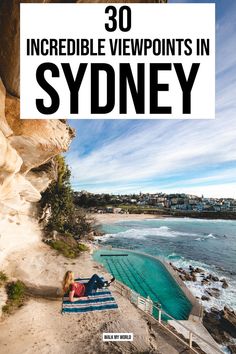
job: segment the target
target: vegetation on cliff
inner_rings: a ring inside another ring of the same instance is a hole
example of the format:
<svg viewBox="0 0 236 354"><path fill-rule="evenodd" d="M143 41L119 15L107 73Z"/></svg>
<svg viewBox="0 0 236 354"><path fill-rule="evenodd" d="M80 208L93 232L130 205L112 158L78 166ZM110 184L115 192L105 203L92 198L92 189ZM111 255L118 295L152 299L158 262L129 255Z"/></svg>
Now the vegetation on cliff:
<svg viewBox="0 0 236 354"><path fill-rule="evenodd" d="M0 287L4 285L7 281L7 279L8 279L6 274L2 271L0 271Z"/></svg>
<svg viewBox="0 0 236 354"><path fill-rule="evenodd" d="M6 290L8 298L6 305L3 306L2 311L5 313L9 314L13 313L16 309L22 306L23 306L26 296L25 291L26 293L26 290L25 285L20 281L18 280L14 282L10 282L6 284Z"/></svg>
<svg viewBox="0 0 236 354"><path fill-rule="evenodd" d="M94 220L86 215L83 209L77 208L74 203L74 197L70 182L71 173L67 164L66 164L63 156L59 155L54 158L55 178L43 194L40 203L41 215L42 213L41 221L43 222L45 233L48 235L54 235L54 236L49 243L52 247L67 257L72 258L77 257L80 252L88 249L78 241L84 239L94 231Z"/></svg>
<svg viewBox="0 0 236 354"><path fill-rule="evenodd" d="M56 178L51 183L44 193L42 193L42 198L40 202L42 209L50 207L50 214L47 220L46 225L46 229L49 231L57 231L61 233L71 232L74 225L73 218L74 210L73 197L72 190L70 184L70 171L64 160L62 156L59 155L54 158L55 163L54 165L56 170L55 173Z"/></svg>
<svg viewBox="0 0 236 354"><path fill-rule="evenodd" d="M68 235L64 237L61 235L54 240L49 241L50 246L57 251L62 254L67 258L75 258L79 256L80 252L87 251L88 247L85 245L77 241L70 235Z"/></svg>

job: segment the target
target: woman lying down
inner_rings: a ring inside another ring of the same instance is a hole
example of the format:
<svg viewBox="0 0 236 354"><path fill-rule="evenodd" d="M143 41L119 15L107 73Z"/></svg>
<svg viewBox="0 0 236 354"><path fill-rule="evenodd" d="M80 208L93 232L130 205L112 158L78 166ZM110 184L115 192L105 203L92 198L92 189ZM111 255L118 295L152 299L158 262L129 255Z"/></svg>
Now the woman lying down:
<svg viewBox="0 0 236 354"><path fill-rule="evenodd" d="M76 282L74 279L74 273L71 271L67 271L64 276L62 284L64 293L69 295L69 301L73 302L77 300L73 298L85 298L88 296L93 294L98 289L100 289L104 287L109 287L110 285L115 279L114 277L109 281L104 281L96 274L95 274L90 278L88 282L84 284L82 283Z"/></svg>

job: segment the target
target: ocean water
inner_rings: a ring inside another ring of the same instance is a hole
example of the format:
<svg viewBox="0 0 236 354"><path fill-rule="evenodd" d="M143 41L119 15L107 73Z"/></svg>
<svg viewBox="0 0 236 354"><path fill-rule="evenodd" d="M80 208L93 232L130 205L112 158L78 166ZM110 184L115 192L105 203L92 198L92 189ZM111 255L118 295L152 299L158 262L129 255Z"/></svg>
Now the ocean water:
<svg viewBox="0 0 236 354"><path fill-rule="evenodd" d="M141 251L148 254L160 256L177 266L187 269L190 265L204 269L206 274L210 273L219 277L220 279L225 278L230 286L226 289L222 289L222 282L213 282L209 285L205 286L201 285L201 276L199 275L196 282L186 282L186 284L194 294L200 298L203 294L207 295L206 292L207 288L219 288L219 298L211 297L210 301L202 301L203 304L207 310L213 306L221 309L226 305L230 306L236 310L236 221L226 220L213 220L182 218L164 218L162 219L148 219L140 221L122 221L112 224L105 224L101 226L102 230L106 235L98 239L101 244Z"/></svg>

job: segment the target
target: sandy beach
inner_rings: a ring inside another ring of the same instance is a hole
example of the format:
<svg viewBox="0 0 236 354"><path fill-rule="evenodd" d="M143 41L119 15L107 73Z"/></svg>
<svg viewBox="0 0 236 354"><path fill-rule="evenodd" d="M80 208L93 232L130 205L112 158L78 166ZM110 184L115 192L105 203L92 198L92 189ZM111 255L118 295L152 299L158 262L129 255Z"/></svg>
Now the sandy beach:
<svg viewBox="0 0 236 354"><path fill-rule="evenodd" d="M98 224L108 224L117 222L122 221L142 220L149 219L155 219L160 218L163 216L148 214L114 214L110 213L102 214L95 213L97 214L92 214L92 215L96 220Z"/></svg>

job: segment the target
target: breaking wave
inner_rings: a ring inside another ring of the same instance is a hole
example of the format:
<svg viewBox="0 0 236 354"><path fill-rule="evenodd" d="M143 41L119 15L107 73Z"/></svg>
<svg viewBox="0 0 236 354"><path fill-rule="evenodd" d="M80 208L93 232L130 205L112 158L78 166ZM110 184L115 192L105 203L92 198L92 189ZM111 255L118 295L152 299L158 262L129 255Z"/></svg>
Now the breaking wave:
<svg viewBox="0 0 236 354"><path fill-rule="evenodd" d="M198 237L194 240L197 241L206 241L208 239L215 239L218 237L214 236L211 232L210 234L200 237Z"/></svg>
<svg viewBox="0 0 236 354"><path fill-rule="evenodd" d="M211 233L209 234L204 238L208 239L206 238L210 239L208 238L216 239L216 237L212 234Z"/></svg>
<svg viewBox="0 0 236 354"><path fill-rule="evenodd" d="M140 228L138 229L134 228L124 231L116 233L111 233L101 237L100 240L106 240L110 237L115 238L120 238L122 237L127 238L144 239L151 236L151 237L155 236L162 237L167 237L172 238L180 236L198 236L198 234L185 232L175 231L170 228L166 226L160 226L162 227L154 228Z"/></svg>

